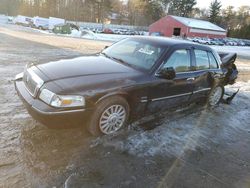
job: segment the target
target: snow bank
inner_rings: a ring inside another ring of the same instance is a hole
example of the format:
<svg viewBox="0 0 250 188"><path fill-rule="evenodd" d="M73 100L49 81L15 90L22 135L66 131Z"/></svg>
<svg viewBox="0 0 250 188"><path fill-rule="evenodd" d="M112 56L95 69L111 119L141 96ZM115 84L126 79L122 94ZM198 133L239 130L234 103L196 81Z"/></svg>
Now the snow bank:
<svg viewBox="0 0 250 188"><path fill-rule="evenodd" d="M83 35L82 33L82 38L94 40L98 40L109 41L116 42L123 39L130 37L130 35L123 35L107 34L101 34L93 33L92 31L86 30L84 30L82 31Z"/></svg>
<svg viewBox="0 0 250 188"><path fill-rule="evenodd" d="M82 34L81 31L79 31L74 29L70 32L72 33L68 36L77 37L81 37Z"/></svg>
<svg viewBox="0 0 250 188"><path fill-rule="evenodd" d="M109 34L96 34L99 40L103 40L116 42L123 39L130 37L132 36L130 35L123 35Z"/></svg>
<svg viewBox="0 0 250 188"><path fill-rule="evenodd" d="M89 30L83 30L81 31L82 33L82 38L94 40L98 40L98 39L97 35L93 32Z"/></svg>

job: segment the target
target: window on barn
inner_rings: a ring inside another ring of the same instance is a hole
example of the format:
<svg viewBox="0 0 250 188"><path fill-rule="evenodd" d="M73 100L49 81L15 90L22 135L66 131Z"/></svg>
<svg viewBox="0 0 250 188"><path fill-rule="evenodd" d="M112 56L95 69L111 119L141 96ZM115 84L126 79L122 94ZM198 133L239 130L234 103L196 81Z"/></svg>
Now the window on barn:
<svg viewBox="0 0 250 188"><path fill-rule="evenodd" d="M173 33L174 36L180 36L181 32L181 28L174 28Z"/></svg>

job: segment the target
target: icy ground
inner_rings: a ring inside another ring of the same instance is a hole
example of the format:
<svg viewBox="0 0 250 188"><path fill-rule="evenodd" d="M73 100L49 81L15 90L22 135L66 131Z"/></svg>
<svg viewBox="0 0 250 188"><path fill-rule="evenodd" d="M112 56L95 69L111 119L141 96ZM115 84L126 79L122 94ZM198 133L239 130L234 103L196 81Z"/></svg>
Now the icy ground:
<svg viewBox="0 0 250 188"><path fill-rule="evenodd" d="M236 132L241 131L250 133L250 81L246 82L238 82L231 86L226 86L226 93L232 94L233 93L240 89L240 91L231 105L222 104L218 107L214 109L206 109L206 107L199 107L201 111L191 110L191 115L185 111L190 111L190 108L177 111L177 116L175 113L171 114L163 114L160 122L153 123L157 127L151 130L132 131L135 126L128 132L130 132L127 138L123 140L123 137L104 137L100 139L97 139L95 144L100 144L104 146L111 146L118 150L137 156L144 156L167 155L181 157L185 151L194 150L198 147L210 147L207 144L207 140L214 142L218 142L217 138L210 137L214 134L214 129L215 127L219 128L222 123L227 126L221 127L221 136L233 136L228 134L228 132ZM220 119L223 113L225 119Z"/></svg>

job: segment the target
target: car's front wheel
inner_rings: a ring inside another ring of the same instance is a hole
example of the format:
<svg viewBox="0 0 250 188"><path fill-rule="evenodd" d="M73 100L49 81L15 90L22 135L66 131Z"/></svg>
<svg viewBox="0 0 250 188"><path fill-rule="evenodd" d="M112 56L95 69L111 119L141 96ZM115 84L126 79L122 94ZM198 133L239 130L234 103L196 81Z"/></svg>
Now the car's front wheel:
<svg viewBox="0 0 250 188"><path fill-rule="evenodd" d="M214 106L218 105L220 101L221 101L224 94L224 87L220 85L216 85L218 86L213 87L211 91L210 92L208 99L208 105L213 107Z"/></svg>
<svg viewBox="0 0 250 188"><path fill-rule="evenodd" d="M122 97L118 96L113 96L115 97L110 97L106 99L105 99L98 104L94 113L90 120L88 127L89 132L93 135L96 136L104 134L107 135L117 132L125 126L128 120L129 116L129 106L126 100Z"/></svg>

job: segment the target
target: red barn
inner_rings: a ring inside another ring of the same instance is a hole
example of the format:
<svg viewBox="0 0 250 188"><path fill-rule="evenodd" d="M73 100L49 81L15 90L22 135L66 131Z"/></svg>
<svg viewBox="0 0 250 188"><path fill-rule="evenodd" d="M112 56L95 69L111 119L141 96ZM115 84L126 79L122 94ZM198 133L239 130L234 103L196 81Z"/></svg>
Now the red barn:
<svg viewBox="0 0 250 188"><path fill-rule="evenodd" d="M152 34L152 33L156 33L169 37L176 36L197 37L219 38L223 38L226 37L227 33L224 29L210 22L202 20L188 18L169 15L162 18L149 26L149 33Z"/></svg>

